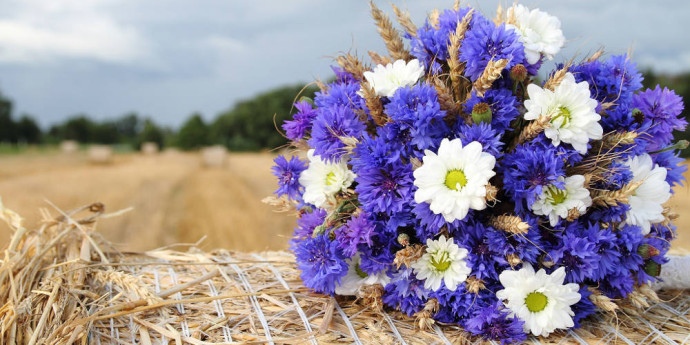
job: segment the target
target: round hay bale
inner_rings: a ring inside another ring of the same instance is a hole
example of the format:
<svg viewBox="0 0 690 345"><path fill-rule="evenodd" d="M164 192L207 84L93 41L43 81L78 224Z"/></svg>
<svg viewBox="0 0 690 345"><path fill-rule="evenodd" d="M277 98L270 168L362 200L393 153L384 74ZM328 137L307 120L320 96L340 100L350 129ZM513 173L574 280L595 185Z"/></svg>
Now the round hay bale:
<svg viewBox="0 0 690 345"><path fill-rule="evenodd" d="M73 140L66 140L61 142L60 147L61 152L65 154L72 154L78 151L79 147L78 142L77 142Z"/></svg>
<svg viewBox="0 0 690 345"><path fill-rule="evenodd" d="M106 164L111 163L113 156L113 151L111 147L106 145L93 145L89 147L88 154L88 158L90 163L97 164Z"/></svg>
<svg viewBox="0 0 690 345"><path fill-rule="evenodd" d="M142 144L141 149L142 154L147 155L154 155L158 154L159 150L159 146L157 143L153 142L146 142Z"/></svg>
<svg viewBox="0 0 690 345"><path fill-rule="evenodd" d="M202 159L202 163L204 167L216 168L217 167L224 167L227 157L227 151L226 147L219 145L214 146L206 147L201 150Z"/></svg>

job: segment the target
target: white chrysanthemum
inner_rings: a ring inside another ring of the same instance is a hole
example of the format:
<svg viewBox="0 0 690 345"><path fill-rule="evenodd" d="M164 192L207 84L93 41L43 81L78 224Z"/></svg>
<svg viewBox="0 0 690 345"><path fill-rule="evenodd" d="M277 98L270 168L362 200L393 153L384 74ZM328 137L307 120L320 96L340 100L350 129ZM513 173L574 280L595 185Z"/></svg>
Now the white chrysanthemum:
<svg viewBox="0 0 690 345"><path fill-rule="evenodd" d="M624 164L629 167L633 175L631 182L644 181L627 200L630 208L626 215L625 223L642 227L644 236L650 232L651 225L660 222L664 220L662 204L666 202L671 196L669 183L666 182L667 170L653 163L652 159L648 154L644 154L628 159Z"/></svg>
<svg viewBox="0 0 690 345"><path fill-rule="evenodd" d="M558 18L538 9L531 10L520 4L512 7L516 22L515 25L509 24L506 26L513 29L519 34L521 43L523 43L526 57L529 64L534 64L538 62L542 55L549 59L553 59L554 55L558 53L565 42L565 38L561 29L561 24Z"/></svg>
<svg viewBox="0 0 690 345"><path fill-rule="evenodd" d="M374 68L373 72L369 71L363 73L364 77L374 89L375 93L379 96L392 97L395 92L398 88L415 84L424 74L424 67L416 58L406 63L404 60L397 60L384 66L379 64Z"/></svg>
<svg viewBox="0 0 690 345"><path fill-rule="evenodd" d="M335 292L338 295L343 295L356 296L359 290L362 286L369 285L380 284L384 286L390 282L390 279L387 274L383 271L381 273L374 275L370 275L361 270L360 266L361 259L358 253L349 262L348 272L342 279L340 285L336 285Z"/></svg>
<svg viewBox="0 0 690 345"><path fill-rule="evenodd" d="M554 91L542 88L534 84L528 85L527 89L530 99L524 102L527 111L523 117L527 120L535 120L542 116L551 116L550 126L544 130L545 136L551 139L555 147L560 145L561 141L570 144L579 152L583 154L587 152L587 144L590 139L602 139L603 130L599 122L601 116L595 112L597 101L590 97L589 85L585 80L577 84L572 73L567 73L559 85L555 87Z"/></svg>
<svg viewBox="0 0 690 345"><path fill-rule="evenodd" d="M414 197L417 203L427 202L432 212L443 215L447 222L464 219L470 209L481 210L485 209L486 186L490 178L494 176L495 157L482 151L482 145L478 142L474 141L463 147L460 139L443 139L438 150L438 155L426 149L422 166L414 171L414 185L418 187Z"/></svg>
<svg viewBox="0 0 690 345"><path fill-rule="evenodd" d="M308 150L309 167L299 175L299 182L305 189L303 196L304 202L312 204L322 209L330 201L331 201L336 193L349 187L353 182L356 175L348 169L346 160L342 157L339 163L329 163L322 160L318 155L314 155L314 149Z"/></svg>
<svg viewBox="0 0 690 345"><path fill-rule="evenodd" d="M458 286L466 280L471 271L465 260L469 250L460 247L454 243L453 239L447 239L442 234L438 240L427 239L427 243L426 253L419 259L412 264L417 279L424 280L424 288L436 291L440 288L442 280L448 290L455 291Z"/></svg>
<svg viewBox="0 0 690 345"><path fill-rule="evenodd" d="M524 321L524 330L538 336L546 336L558 329L566 329L574 326L573 319L574 313L570 307L580 300L579 285L574 283L564 284L565 275L565 267L559 268L549 275L542 269L535 273L533 267L526 263L517 271L505 270L499 275L499 279L504 289L496 292L496 297L501 300L508 300L507 306L515 316Z"/></svg>
<svg viewBox="0 0 690 345"><path fill-rule="evenodd" d="M584 187L585 177L581 175L574 175L566 178L559 177L557 181L565 183L565 189L559 189L553 185L548 186L543 189L541 194L531 207L534 214L539 215L548 215L551 226L555 226L558 222L559 218L563 219L567 218L569 210L574 208L581 214L585 213L587 208L592 205L592 201L589 190Z"/></svg>

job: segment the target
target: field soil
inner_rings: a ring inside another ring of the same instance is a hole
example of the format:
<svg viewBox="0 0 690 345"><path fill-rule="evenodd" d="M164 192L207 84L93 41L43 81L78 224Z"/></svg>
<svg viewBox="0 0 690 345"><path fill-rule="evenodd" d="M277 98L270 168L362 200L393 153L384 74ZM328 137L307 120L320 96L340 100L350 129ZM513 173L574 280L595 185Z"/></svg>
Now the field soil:
<svg viewBox="0 0 690 345"><path fill-rule="evenodd" d="M167 151L153 157L134 154L116 155L112 163L104 165L90 164L85 154L34 153L30 154L0 156L0 196L6 206L24 216L29 229L40 225L42 207L55 215L59 214L52 204L65 211L94 202L104 202L107 213L132 208L129 212L98 222L98 232L123 250L132 251L148 250L178 243L194 243L201 240L199 247L205 250L221 248L249 251L285 249L296 219L288 214L274 212L272 207L261 203L262 198L271 194L276 187L270 168L275 155L270 153L230 153L223 168L204 168L199 154ZM680 216L677 221L679 237L674 243L675 250L690 251L690 188L677 187L670 203ZM10 235L9 230L3 222L0 226L0 245L5 247Z"/></svg>

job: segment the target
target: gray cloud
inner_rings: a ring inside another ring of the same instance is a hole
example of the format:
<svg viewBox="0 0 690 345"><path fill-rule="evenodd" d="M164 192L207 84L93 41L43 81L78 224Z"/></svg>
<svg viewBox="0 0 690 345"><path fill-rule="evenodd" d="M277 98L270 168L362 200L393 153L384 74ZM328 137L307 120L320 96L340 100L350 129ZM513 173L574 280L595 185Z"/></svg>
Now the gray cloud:
<svg viewBox="0 0 690 345"><path fill-rule="evenodd" d="M330 56L352 49L363 55L369 50L384 51L383 46L370 19L366 1L331 2L312 0L288 1L235 1L213 0L198 2L175 0L162 2L127 0L57 0L49 2L34 0L11 0L0 15L0 90L15 101L19 111L34 114L45 126L81 111L99 118L114 117L134 109L165 124L178 125L193 111L201 111L209 120L239 100L275 86L329 77ZM690 12L690 3L678 0L652 3L639 1L597 1L559 2L543 1L523 1L526 6L541 8L559 17L568 41L567 46L556 59L562 60L585 55L604 45L609 53L622 53L633 47L634 58L641 67L650 66L663 73L690 70L690 43L683 37L687 27L685 16ZM421 24L428 10L452 6L452 0L394 2L409 9L415 22ZM476 1L469 2L491 16L498 1ZM390 13L388 2L379 1L379 5Z"/></svg>

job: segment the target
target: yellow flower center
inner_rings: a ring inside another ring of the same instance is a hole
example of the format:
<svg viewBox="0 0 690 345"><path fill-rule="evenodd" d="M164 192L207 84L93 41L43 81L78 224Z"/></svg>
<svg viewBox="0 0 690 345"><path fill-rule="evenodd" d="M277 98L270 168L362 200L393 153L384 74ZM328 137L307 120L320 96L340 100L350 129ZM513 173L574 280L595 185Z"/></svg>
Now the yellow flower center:
<svg viewBox="0 0 690 345"><path fill-rule="evenodd" d="M368 274L362 270L358 262L355 266L355 271L358 276L363 279L368 277Z"/></svg>
<svg viewBox="0 0 690 345"><path fill-rule="evenodd" d="M572 120L572 116L570 110L564 106L560 106L558 109L558 114L554 117L552 118L551 123L555 125L556 127L561 128L568 125L571 120Z"/></svg>
<svg viewBox="0 0 690 345"><path fill-rule="evenodd" d="M559 189L554 186L549 186L547 190L547 200L553 205L557 205L562 203L566 200L567 196L567 191L563 189Z"/></svg>
<svg viewBox="0 0 690 345"><path fill-rule="evenodd" d="M459 190L463 188L467 184L467 180L465 175L462 170L449 170L446 176L445 184L449 189L454 190ZM458 188L458 184L461 186Z"/></svg>
<svg viewBox="0 0 690 345"><path fill-rule="evenodd" d="M546 295L540 292L535 291L527 295L525 299L525 304L530 312L536 313L541 311L545 309L548 303L548 299Z"/></svg>
<svg viewBox="0 0 690 345"><path fill-rule="evenodd" d="M442 272L446 271L450 266L451 264L450 258L448 253L444 251L445 252L438 253L434 255L432 255L431 260L431 264L437 271Z"/></svg>
<svg viewBox="0 0 690 345"><path fill-rule="evenodd" d="M329 172L326 178L326 185L330 186L336 182L335 174L333 172Z"/></svg>

